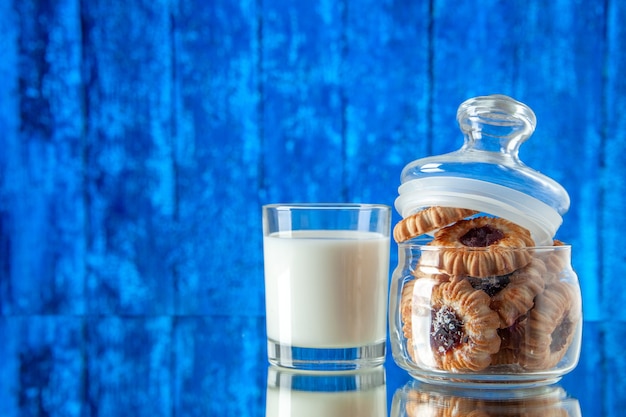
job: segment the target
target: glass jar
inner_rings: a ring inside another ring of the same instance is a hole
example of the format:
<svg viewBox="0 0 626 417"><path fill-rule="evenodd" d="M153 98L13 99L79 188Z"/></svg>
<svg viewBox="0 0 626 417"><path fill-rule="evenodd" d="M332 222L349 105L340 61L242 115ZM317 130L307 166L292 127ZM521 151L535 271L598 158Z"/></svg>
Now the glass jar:
<svg viewBox="0 0 626 417"><path fill-rule="evenodd" d="M430 246L427 241L416 241L398 244L399 263L392 276L389 309L390 337L393 357L396 363L418 380L450 383L460 386L534 386L554 383L576 366L580 355L582 326L581 294L577 276L571 267L571 246L564 245L509 249L501 252L501 256L525 260L525 266L506 274L480 277L458 276L450 271L451 260L462 253L457 247ZM468 256L486 256L486 251L481 248L468 248L463 251Z"/></svg>
<svg viewBox="0 0 626 417"><path fill-rule="evenodd" d="M394 238L398 244L399 263L393 274L389 305L391 344L395 361L417 379L465 385L485 384L511 386L543 385L553 383L576 366L581 346L582 316L580 285L571 265L571 246L554 239L570 203L569 196L560 184L526 165L518 158L519 146L533 134L536 121L534 113L524 104L502 95L472 98L460 105L456 118L464 135L464 144L458 151L419 159L408 164L402 172L396 208L403 218L394 229Z"/></svg>

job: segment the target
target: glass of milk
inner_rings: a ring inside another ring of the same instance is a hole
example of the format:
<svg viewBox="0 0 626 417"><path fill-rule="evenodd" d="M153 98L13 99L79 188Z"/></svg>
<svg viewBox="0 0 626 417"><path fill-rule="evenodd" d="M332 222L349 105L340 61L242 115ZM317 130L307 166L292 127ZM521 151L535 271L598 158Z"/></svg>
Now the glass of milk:
<svg viewBox="0 0 626 417"><path fill-rule="evenodd" d="M390 241L390 207L385 205L340 203L336 204L276 204L263 206L264 255L266 320L269 362L274 365L304 370L346 370L377 366L384 362L386 336Z"/></svg>
<svg viewBox="0 0 626 417"><path fill-rule="evenodd" d="M366 417L387 417L387 397L384 366L350 371L330 372L318 372L296 371L271 366L268 371L266 399L266 417L301 417L314 416L337 417L353 416Z"/></svg>

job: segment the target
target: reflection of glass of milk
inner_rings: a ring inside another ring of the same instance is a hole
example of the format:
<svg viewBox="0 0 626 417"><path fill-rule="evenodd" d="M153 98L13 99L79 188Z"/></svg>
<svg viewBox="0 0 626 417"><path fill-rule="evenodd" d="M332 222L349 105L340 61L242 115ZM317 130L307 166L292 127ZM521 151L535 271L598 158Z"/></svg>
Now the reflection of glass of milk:
<svg viewBox="0 0 626 417"><path fill-rule="evenodd" d="M286 221L278 215L275 229L266 228L264 235L264 249L266 320L268 341L268 355L271 363L303 369L353 369L365 366L374 366L383 362L386 335L390 240L388 230L367 219L345 226L339 221L331 228L325 229L323 224L316 228L315 217L311 220L298 212L289 214ZM347 208L360 214L358 205L351 205ZM264 223L268 223L269 214L264 214ZM389 222L387 217L381 216L381 221ZM323 212L328 218L333 213Z"/></svg>
<svg viewBox="0 0 626 417"><path fill-rule="evenodd" d="M384 368L380 367L357 371L324 373L317 372L311 373L292 372L274 367L269 367L268 374L266 405L266 417L305 417L309 416L342 417L348 416L371 417L387 417L386 390Z"/></svg>

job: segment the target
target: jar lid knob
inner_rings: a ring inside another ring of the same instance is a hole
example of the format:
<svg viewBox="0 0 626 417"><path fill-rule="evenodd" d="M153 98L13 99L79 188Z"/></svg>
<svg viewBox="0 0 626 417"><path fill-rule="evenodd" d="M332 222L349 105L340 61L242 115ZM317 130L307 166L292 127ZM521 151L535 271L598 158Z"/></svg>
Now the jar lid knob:
<svg viewBox="0 0 626 417"><path fill-rule="evenodd" d="M472 98L467 100L460 105L457 111L457 120L462 131L465 136L465 149L470 149L498 152L517 158L519 146L533 134L536 126L536 117L533 111L524 104L504 95L491 95Z"/></svg>

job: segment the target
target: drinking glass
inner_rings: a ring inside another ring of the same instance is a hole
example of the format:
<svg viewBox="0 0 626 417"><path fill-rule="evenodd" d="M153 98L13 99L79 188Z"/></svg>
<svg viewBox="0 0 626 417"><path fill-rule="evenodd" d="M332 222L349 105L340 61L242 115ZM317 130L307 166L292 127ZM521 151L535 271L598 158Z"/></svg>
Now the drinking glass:
<svg viewBox="0 0 626 417"><path fill-rule="evenodd" d="M345 370L377 366L384 362L386 336L390 241L390 207L385 205L340 203L336 204L275 204L263 206L264 258L267 339L269 363L282 367L313 370Z"/></svg>

